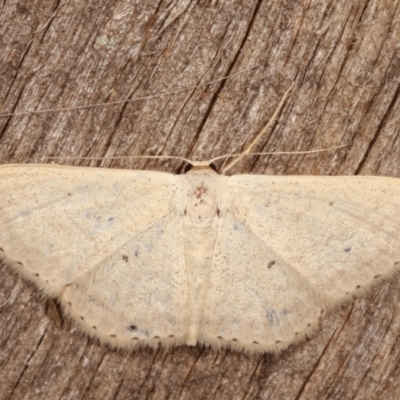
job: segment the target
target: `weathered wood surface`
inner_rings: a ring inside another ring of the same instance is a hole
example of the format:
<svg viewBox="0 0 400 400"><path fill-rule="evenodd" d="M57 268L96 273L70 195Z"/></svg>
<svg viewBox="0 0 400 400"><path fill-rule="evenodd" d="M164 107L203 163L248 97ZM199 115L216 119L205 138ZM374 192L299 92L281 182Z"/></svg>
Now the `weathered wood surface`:
<svg viewBox="0 0 400 400"><path fill-rule="evenodd" d="M399 98L400 60L400 1L335 1L249 0L147 2L139 1L11 1L2 2L0 20L0 82L1 112L19 112L94 104L163 93L207 82L254 66L258 67L225 81L162 96L113 106L0 118L0 163L49 162L48 156L178 155L202 160L226 153L237 152L250 143L271 116L285 90L295 80L295 87L277 121L255 150L293 151L315 149L347 144L347 148L309 155L273 156L249 159L238 164L232 173L287 174L362 174L400 177ZM345 305L321 321L321 329L312 337L280 354L253 355L185 346L169 350L142 350L132 353L104 348L79 332L71 321L64 320L56 302L42 297L35 288L2 266L0 281L0 399L325 399L400 399L400 348L397 340L400 332L399 278L373 289L368 296ZM125 160L84 161L78 159L62 163L111 167L153 169L179 173L183 163L173 161Z"/></svg>

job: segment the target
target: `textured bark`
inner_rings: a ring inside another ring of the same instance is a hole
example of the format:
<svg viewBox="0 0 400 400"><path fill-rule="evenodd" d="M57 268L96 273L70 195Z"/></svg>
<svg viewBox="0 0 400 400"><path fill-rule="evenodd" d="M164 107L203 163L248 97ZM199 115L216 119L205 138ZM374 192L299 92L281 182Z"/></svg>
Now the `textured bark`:
<svg viewBox="0 0 400 400"><path fill-rule="evenodd" d="M79 1L9 0L0 5L0 83L1 113L10 113L73 107L141 97L190 87L186 90L127 103L74 110L46 112L0 118L0 163L50 162L48 156L100 157L118 155L178 155L193 159L207 159L221 154L241 152L267 123L285 90L295 81L295 86L278 120L257 145L256 151L292 151L325 148L346 144L345 148L307 155L268 156L243 160L230 173L346 175L358 174L400 177L399 99L400 55L400 0L319 1L267 0L172 1L106 0ZM0 399L212 399L396 399L400 398L399 346L400 314L399 278L374 288L368 296L341 307L321 321L321 329L311 338L279 354L248 355L227 350L217 351L199 346L129 352L110 350L92 341L76 329L74 323L64 319L56 301L43 298L36 288L3 267L0 279ZM181 172L182 162L167 160L158 161L129 158L124 160L56 160L66 164L148 169ZM255 69L207 86L192 87L257 65Z"/></svg>

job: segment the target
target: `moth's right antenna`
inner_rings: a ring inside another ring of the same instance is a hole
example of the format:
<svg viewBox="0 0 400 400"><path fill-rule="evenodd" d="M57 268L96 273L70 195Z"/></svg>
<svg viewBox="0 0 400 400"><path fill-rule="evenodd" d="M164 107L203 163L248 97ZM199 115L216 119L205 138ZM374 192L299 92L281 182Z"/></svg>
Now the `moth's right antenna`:
<svg viewBox="0 0 400 400"><path fill-rule="evenodd" d="M222 173L224 173L238 162L248 154L252 151L251 150L258 141L263 134L267 131L274 121L281 110L289 94L293 88L294 86L294 82L292 82L291 86L287 89L283 96L274 113L270 119L267 124L262 130L255 138L247 149L243 151L239 157L235 159L225 167L223 168Z"/></svg>

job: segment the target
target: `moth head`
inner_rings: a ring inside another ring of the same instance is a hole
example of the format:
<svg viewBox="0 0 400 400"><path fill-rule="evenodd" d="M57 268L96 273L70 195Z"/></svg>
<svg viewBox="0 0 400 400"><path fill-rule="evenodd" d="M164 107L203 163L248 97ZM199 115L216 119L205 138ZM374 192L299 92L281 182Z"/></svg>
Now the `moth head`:
<svg viewBox="0 0 400 400"><path fill-rule="evenodd" d="M185 174L188 173L209 173L207 172L216 173L217 171L215 165L206 161L204 162L198 161L194 161L186 165L184 170Z"/></svg>

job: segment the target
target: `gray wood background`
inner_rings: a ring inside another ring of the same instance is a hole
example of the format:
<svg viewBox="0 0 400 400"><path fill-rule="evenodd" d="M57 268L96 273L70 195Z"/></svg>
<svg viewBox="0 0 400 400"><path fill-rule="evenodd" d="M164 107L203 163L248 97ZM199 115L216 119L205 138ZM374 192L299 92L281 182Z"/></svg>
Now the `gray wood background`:
<svg viewBox="0 0 400 400"><path fill-rule="evenodd" d="M295 81L295 87L278 119L258 144L256 151L287 151L310 150L347 144L346 148L308 155L270 156L250 158L239 163L230 173L344 175L362 174L400 177L400 108L399 91L400 69L400 0L288 0L148 1L132 0L4 1L0 4L0 113L14 113L88 105L160 94L190 87L180 92L111 106L0 117L0 163L49 162L49 156L178 155L194 159L203 159L243 150L270 118L285 90ZM321 328L313 337L279 354L249 355L228 350L217 351L199 346L129 352L110 350L87 338L65 319L56 301L42 297L36 288L2 266L0 272L0 399L400 399L400 343L400 283L397 277L371 291L369 295L337 309L321 321ZM154 161L129 158L124 160L58 160L59 163L108 167L151 169L180 173L183 163L169 160ZM192 87L254 66L258 67L207 86Z"/></svg>

